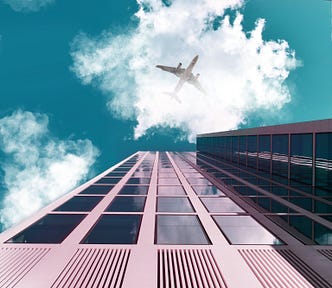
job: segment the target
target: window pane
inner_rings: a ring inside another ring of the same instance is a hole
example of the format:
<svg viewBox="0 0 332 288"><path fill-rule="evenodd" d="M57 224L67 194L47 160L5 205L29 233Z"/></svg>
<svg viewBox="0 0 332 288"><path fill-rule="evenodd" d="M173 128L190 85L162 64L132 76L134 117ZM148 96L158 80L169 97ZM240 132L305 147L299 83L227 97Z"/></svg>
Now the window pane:
<svg viewBox="0 0 332 288"><path fill-rule="evenodd" d="M216 186L192 186L192 187L196 193L196 194L201 195L214 195L218 196L225 195L224 193L219 190Z"/></svg>
<svg viewBox="0 0 332 288"><path fill-rule="evenodd" d="M93 185L78 193L81 194L108 194L108 192L115 186L113 185L105 185L101 186Z"/></svg>
<svg viewBox="0 0 332 288"><path fill-rule="evenodd" d="M195 244L211 244L205 233L200 222L196 216L161 215L157 215L157 227L156 244L181 244L186 245Z"/></svg>
<svg viewBox="0 0 332 288"><path fill-rule="evenodd" d="M201 200L206 207L209 212L232 212L236 213L241 212L246 212L231 200L231 199L222 197L224 198L201 198Z"/></svg>
<svg viewBox="0 0 332 288"><path fill-rule="evenodd" d="M101 201L103 197L101 196L77 196L70 199L66 202L54 210L55 211L90 211Z"/></svg>
<svg viewBox="0 0 332 288"><path fill-rule="evenodd" d="M157 202L157 211L160 212L194 212L193 208L192 207L188 198L180 197L158 197Z"/></svg>
<svg viewBox="0 0 332 288"><path fill-rule="evenodd" d="M102 215L97 223L82 242L86 244L133 244L137 243L138 234L141 222L142 215Z"/></svg>
<svg viewBox="0 0 332 288"><path fill-rule="evenodd" d="M185 195L185 192L182 186L158 186L158 195Z"/></svg>
<svg viewBox="0 0 332 288"><path fill-rule="evenodd" d="M119 193L121 195L127 194L128 195L146 195L148 191L149 186L123 186Z"/></svg>
<svg viewBox="0 0 332 288"><path fill-rule="evenodd" d="M110 212L141 212L145 209L144 208L146 197L140 196L118 196L120 197L115 197L115 198L105 211Z"/></svg>
<svg viewBox="0 0 332 288"><path fill-rule="evenodd" d="M181 184L178 178L159 178L158 180L158 184L161 185L181 185Z"/></svg>
<svg viewBox="0 0 332 288"><path fill-rule="evenodd" d="M61 243L71 232L84 218L87 215L77 214L48 214L35 223L7 241L7 242L12 243Z"/></svg>
<svg viewBox="0 0 332 288"><path fill-rule="evenodd" d="M102 178L96 182L94 183L103 184L115 184L119 182L122 178Z"/></svg>
<svg viewBox="0 0 332 288"><path fill-rule="evenodd" d="M149 184L150 182L150 178L130 178L127 182L127 184Z"/></svg>
<svg viewBox="0 0 332 288"><path fill-rule="evenodd" d="M212 185L212 183L205 178L187 178L187 181L192 185Z"/></svg>
<svg viewBox="0 0 332 288"><path fill-rule="evenodd" d="M278 245L285 244L277 238L250 216L213 216L214 219L221 230L231 243L232 244L257 244Z"/></svg>

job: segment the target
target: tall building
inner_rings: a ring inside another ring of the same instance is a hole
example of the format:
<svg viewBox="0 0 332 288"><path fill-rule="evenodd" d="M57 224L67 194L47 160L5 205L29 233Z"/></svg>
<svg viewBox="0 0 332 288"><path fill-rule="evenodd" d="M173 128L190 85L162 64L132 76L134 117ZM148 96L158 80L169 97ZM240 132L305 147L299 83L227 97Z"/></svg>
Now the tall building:
<svg viewBox="0 0 332 288"><path fill-rule="evenodd" d="M153 287L254 287L332 287L332 232L331 186L332 154L332 120L198 135L197 140L197 152L138 152L51 204L20 224L0 234L0 287Z"/></svg>

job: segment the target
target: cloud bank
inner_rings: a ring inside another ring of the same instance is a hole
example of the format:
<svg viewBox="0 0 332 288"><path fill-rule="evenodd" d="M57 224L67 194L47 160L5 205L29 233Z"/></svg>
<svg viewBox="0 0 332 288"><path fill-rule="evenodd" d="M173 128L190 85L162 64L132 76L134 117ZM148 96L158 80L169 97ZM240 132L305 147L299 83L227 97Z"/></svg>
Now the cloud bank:
<svg viewBox="0 0 332 288"><path fill-rule="evenodd" d="M21 12L35 12L39 10L43 7L48 5L54 2L54 0L3 0L3 2L9 5L14 11Z"/></svg>
<svg viewBox="0 0 332 288"><path fill-rule="evenodd" d="M91 166L95 161L98 154L98 150L93 145L90 140L59 140L52 136L48 129L48 116L19 110L11 115L0 119L0 151L3 155L4 160L1 164L1 169L4 173L3 184L6 190L5 196L1 204L2 208L0 212L0 221L5 228L8 228L75 187L87 176Z"/></svg>
<svg viewBox="0 0 332 288"><path fill-rule="evenodd" d="M108 97L107 105L114 116L124 119L137 119L137 124L133 135L137 138L144 135L150 127L176 127L185 130L189 140L193 140L196 133L233 129L243 122L247 114L264 109L270 111L280 110L285 104L291 101L291 96L285 81L289 74L298 64L294 53L285 40L267 41L263 39L262 34L265 23L265 19L257 19L253 31L244 31L242 25L243 15L238 11L234 21L225 13L226 9L238 10L244 5L242 0L226 0L222 1L202 0L177 0L172 1L148 0L137 0L139 11L134 15L138 21L137 26L124 34L113 34L112 31L104 32L97 39L81 33L73 40L71 53L73 60L72 69L83 84L93 84L103 91ZM206 96L186 82L179 94L182 103L176 102L163 92L170 92L174 90L178 80L175 76L155 68L156 63L175 67L181 61L185 68L196 54L200 57L192 73L201 73L199 80L206 91Z"/></svg>

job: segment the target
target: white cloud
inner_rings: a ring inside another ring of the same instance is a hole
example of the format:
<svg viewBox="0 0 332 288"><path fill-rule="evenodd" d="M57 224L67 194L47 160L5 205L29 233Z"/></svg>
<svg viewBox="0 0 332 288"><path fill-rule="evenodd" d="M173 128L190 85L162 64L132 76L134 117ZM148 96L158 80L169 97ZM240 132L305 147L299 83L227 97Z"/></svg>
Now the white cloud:
<svg viewBox="0 0 332 288"><path fill-rule="evenodd" d="M238 9L244 4L241 0L216 1L212 0L180 0L168 1L168 6L159 0L137 0L140 8L136 15L139 21L137 27L132 29L125 34L114 35L110 32L104 32L99 38L93 38L83 34L78 35L73 42L71 53L74 61L72 69L84 84L92 84L100 88L109 98L107 104L111 112L122 119L137 119L138 123L135 129L135 137L140 137L150 128L156 126L178 127L188 132L188 139L193 140L196 133L233 129L243 122L247 114L263 109L272 110L280 109L292 99L289 90L284 82L290 71L298 65L294 51L290 50L287 42L283 40L266 41L261 37L266 20L258 19L254 29L248 33L244 31L242 25L243 16L239 11L233 23L225 14L225 8ZM202 74L199 79L208 94L204 95L190 85L185 84L179 93L181 104L162 92L173 90L178 80L175 76L155 68L156 63L174 67L181 61L186 67L197 53L200 57L193 72ZM223 19L216 28L217 19Z"/></svg>
<svg viewBox="0 0 332 288"><path fill-rule="evenodd" d="M0 119L0 152L4 153L4 161L1 162L1 168L4 173L3 185L7 191L5 195L0 213L0 221L6 228L13 225L75 187L87 176L90 168L98 155L98 151L93 145L90 140L59 140L52 136L48 129L48 116L19 110L11 115Z"/></svg>
<svg viewBox="0 0 332 288"><path fill-rule="evenodd" d="M54 0L3 0L3 2L9 5L14 11L21 12L33 12L37 11L43 7L50 4L54 2Z"/></svg>

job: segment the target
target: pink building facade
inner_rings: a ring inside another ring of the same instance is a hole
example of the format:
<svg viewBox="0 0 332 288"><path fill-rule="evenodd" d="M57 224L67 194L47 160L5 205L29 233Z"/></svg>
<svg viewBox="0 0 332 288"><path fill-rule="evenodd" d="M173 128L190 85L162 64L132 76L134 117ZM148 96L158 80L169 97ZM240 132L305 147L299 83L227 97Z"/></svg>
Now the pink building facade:
<svg viewBox="0 0 332 288"><path fill-rule="evenodd" d="M239 158L242 154L237 151L237 162L227 161L218 154L200 151L187 153L165 152L137 152L51 204L20 224L0 234L0 287L166 287L327 287L332 287L332 249L328 242L331 223L328 216L332 211L328 209L325 214L311 212L294 202L267 189L261 174L254 175L251 168L240 166ZM286 222L291 216L306 217L325 227L327 243L318 243L313 235L309 236L291 221ZM287 207L288 211L270 210L263 205L267 198ZM249 156L256 152L246 151L246 163L252 160ZM207 148L207 142L201 139L197 148L202 150L202 141ZM324 204L329 205L329 198L321 197ZM254 195L244 191L254 191L265 195ZM280 152L277 159L284 159ZM273 179L272 186L279 186ZM243 172L250 172L251 178Z"/></svg>

